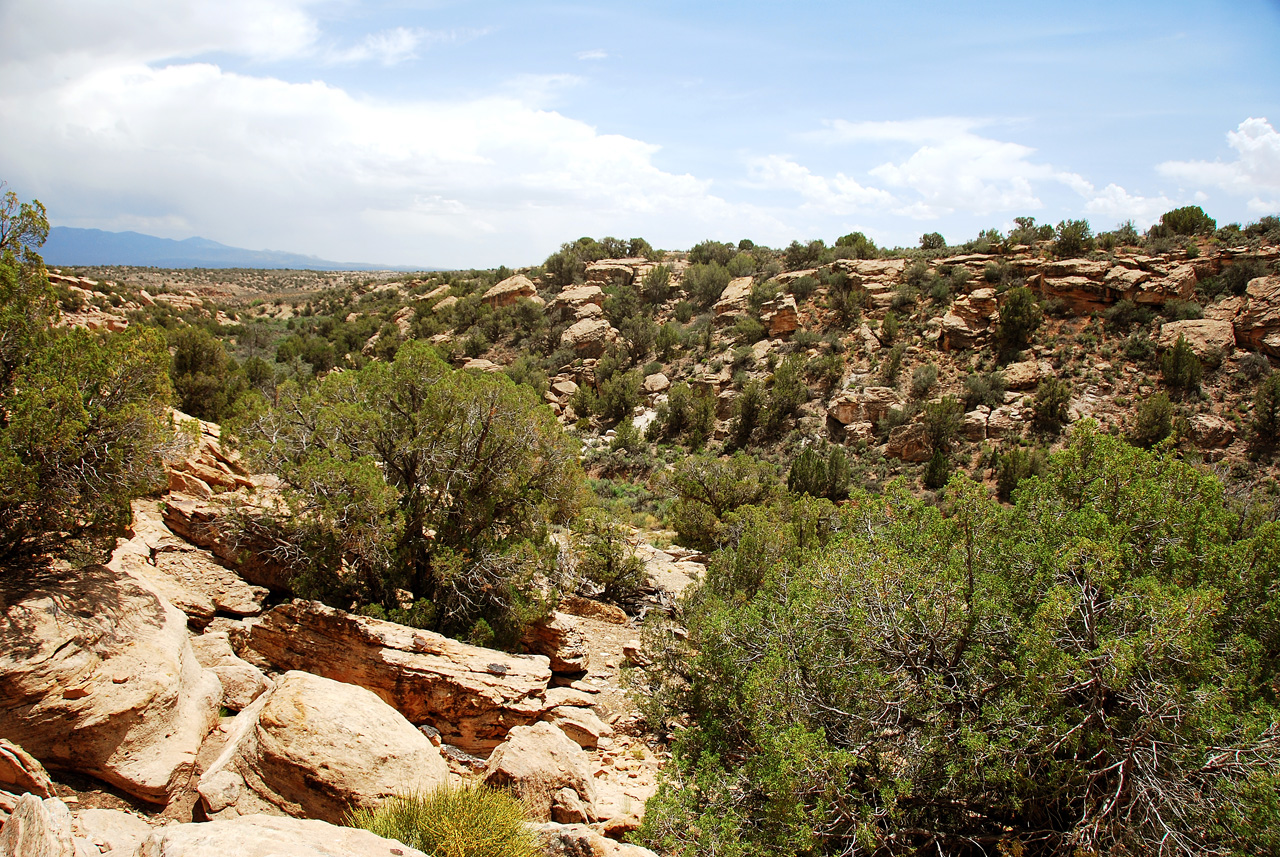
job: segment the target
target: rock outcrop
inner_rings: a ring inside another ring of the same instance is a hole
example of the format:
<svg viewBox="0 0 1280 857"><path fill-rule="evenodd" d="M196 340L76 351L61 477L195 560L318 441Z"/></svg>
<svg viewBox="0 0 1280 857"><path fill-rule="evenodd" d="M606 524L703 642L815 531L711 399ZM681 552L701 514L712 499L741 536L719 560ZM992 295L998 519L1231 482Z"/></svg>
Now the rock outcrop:
<svg viewBox="0 0 1280 857"><path fill-rule="evenodd" d="M199 823L171 825L154 831L138 848L135 857L279 857L427 857L423 853L394 840L385 839L367 831L314 820L258 815Z"/></svg>
<svg viewBox="0 0 1280 857"><path fill-rule="evenodd" d="M502 741L512 727L533 722L546 707L543 695L552 675L546 656L519 656L465 644L438 634L341 612L315 602L293 601L246 621L247 633L234 644L240 656L286 670L302 670L370 689L416 725L428 724L439 730L444 740L471 753L486 753Z"/></svg>
<svg viewBox="0 0 1280 857"><path fill-rule="evenodd" d="M931 453L923 425L915 423L895 427L889 436L884 453L885 457L896 458L911 462L921 462L929 460Z"/></svg>
<svg viewBox="0 0 1280 857"><path fill-rule="evenodd" d="M26 752L22 747L6 739L0 738L0 814L12 812L19 796L30 793L42 798L54 796L52 782L49 776L39 761Z"/></svg>
<svg viewBox="0 0 1280 857"><path fill-rule="evenodd" d="M4 620L0 625L0 732L47 766L69 768L95 776L147 802L162 803L189 776L200 744L215 723L222 689L216 676L199 665L188 640L186 616L144 584L100 566L0 576L0 604Z"/></svg>
<svg viewBox="0 0 1280 857"><path fill-rule="evenodd" d="M450 773L438 747L397 712L368 690L299 671L286 672L273 690L239 714L232 725L227 747L201 778L198 789L209 817L244 815L264 810L340 823L352 807L372 807L394 794L415 790L427 791L446 782Z"/></svg>
<svg viewBox="0 0 1280 857"><path fill-rule="evenodd" d="M515 303L522 298L529 298L536 295L536 288L533 282L523 274L517 274L501 281L487 290L481 300L493 307L502 307Z"/></svg>
<svg viewBox="0 0 1280 857"><path fill-rule="evenodd" d="M557 673L576 673L586 671L590 664L590 655L586 642L573 617L565 613L555 612L545 620L529 627L520 641L528 652L549 657L551 670Z"/></svg>
<svg viewBox="0 0 1280 857"><path fill-rule="evenodd" d="M585 357L598 357L603 354L607 347L618 340L618 333L604 318L584 318L570 326L561 336L561 343L564 347L572 349L579 355Z"/></svg>
<svg viewBox="0 0 1280 857"><path fill-rule="evenodd" d="M233 712L239 712L248 706L273 685L260 669L235 655L230 645L228 632L214 631L192 638L193 651L200 664L217 675L222 685L222 706Z"/></svg>
<svg viewBox="0 0 1280 857"><path fill-rule="evenodd" d="M1235 342L1241 347L1264 353L1273 358L1280 358L1280 276L1267 276L1253 279L1247 284L1245 304L1236 317L1234 323Z"/></svg>
<svg viewBox="0 0 1280 857"><path fill-rule="evenodd" d="M713 307L716 316L729 320L737 316L746 314L750 312L750 299L754 282L753 278L749 276L733 278L724 289Z"/></svg>
<svg viewBox="0 0 1280 857"><path fill-rule="evenodd" d="M1172 347L1177 341L1179 337L1183 337L1194 353L1201 357L1217 349L1220 355L1229 355L1235 348L1235 335L1233 326L1230 321L1219 319L1204 318L1171 322L1161 325L1158 340L1159 347L1163 349Z"/></svg>
<svg viewBox="0 0 1280 857"><path fill-rule="evenodd" d="M526 803L535 819L544 821L553 820L569 823L595 821L595 794L587 758L581 747L550 723L542 722L529 726L521 726L512 730L507 740L492 752L482 781L489 786L509 788Z"/></svg>
<svg viewBox="0 0 1280 857"><path fill-rule="evenodd" d="M71 814L65 803L55 798L42 799L34 794L27 794L20 798L9 819L0 830L0 857L77 857L73 835Z"/></svg>
<svg viewBox="0 0 1280 857"><path fill-rule="evenodd" d="M584 824L563 824L548 822L538 826L537 830L543 841L543 853L549 857L658 857L653 851L639 846L617 842L604 836L593 828Z"/></svg>

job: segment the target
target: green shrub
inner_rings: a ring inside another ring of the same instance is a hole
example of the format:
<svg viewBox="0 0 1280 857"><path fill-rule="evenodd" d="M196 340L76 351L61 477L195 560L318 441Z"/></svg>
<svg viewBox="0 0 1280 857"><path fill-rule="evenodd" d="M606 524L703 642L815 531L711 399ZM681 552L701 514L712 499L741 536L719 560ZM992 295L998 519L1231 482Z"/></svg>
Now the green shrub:
<svg viewBox="0 0 1280 857"><path fill-rule="evenodd" d="M641 293L646 303L657 304L664 302L670 294L671 276L670 268L665 265L658 265L645 274L642 280Z"/></svg>
<svg viewBox="0 0 1280 857"><path fill-rule="evenodd" d="M919 240L919 245L921 249L928 251L945 249L947 245L943 236L937 232L930 232L922 235Z"/></svg>
<svg viewBox="0 0 1280 857"><path fill-rule="evenodd" d="M1259 446L1272 447L1280 440L1280 374L1270 374L1260 385L1255 394L1251 428L1254 442Z"/></svg>
<svg viewBox="0 0 1280 857"><path fill-rule="evenodd" d="M1144 448L1150 448L1166 438L1172 433L1174 411L1172 403L1166 394L1159 393L1142 401L1139 405L1130 439L1135 444Z"/></svg>
<svg viewBox="0 0 1280 857"><path fill-rule="evenodd" d="M1057 433L1066 422L1071 394L1070 385L1063 379L1051 377L1041 380L1038 384L1033 403L1033 420L1036 427L1043 431Z"/></svg>
<svg viewBox="0 0 1280 857"><path fill-rule="evenodd" d="M1179 208L1166 212L1161 216L1160 225L1171 234L1183 236L1212 235L1216 229L1216 221L1205 213L1199 205L1192 205Z"/></svg>
<svg viewBox="0 0 1280 857"><path fill-rule="evenodd" d="M897 314L892 311L888 311L885 315L880 328L880 340L885 345L892 345L897 336L900 327L900 323Z"/></svg>
<svg viewBox="0 0 1280 857"><path fill-rule="evenodd" d="M435 857L534 857L541 852L536 836L528 824L528 814L523 804L506 792L482 786L459 786L445 785L426 793L413 793L388 799L375 809L360 809L351 813L347 824L399 842Z"/></svg>
<svg viewBox="0 0 1280 857"><path fill-rule="evenodd" d="M1024 286L1019 286L1009 290L1000 306L1000 315L996 333L1001 355L1007 357L1028 346L1034 334L1043 321L1043 314L1034 294L1030 289Z"/></svg>
<svg viewBox="0 0 1280 857"><path fill-rule="evenodd" d="M693 246L689 252L688 260L693 265L717 264L723 266L728 264L738 251L734 244L710 240L705 240Z"/></svg>
<svg viewBox="0 0 1280 857"><path fill-rule="evenodd" d="M1025 479L1042 472L1045 462L1043 452L1037 449L1029 451L1019 447L1015 447L1001 454L996 470L997 497L1004 502L1009 502L1018 485Z"/></svg>
<svg viewBox="0 0 1280 857"><path fill-rule="evenodd" d="M874 242L869 239L861 232L854 232L835 239L835 254L837 258L870 259L877 257L878 250Z"/></svg>
<svg viewBox="0 0 1280 857"><path fill-rule="evenodd" d="M1174 321L1199 319L1203 317L1203 309L1200 304L1193 301L1185 301L1177 299L1170 299L1161 307L1160 314L1166 318Z"/></svg>
<svg viewBox="0 0 1280 857"><path fill-rule="evenodd" d="M1188 393L1198 388L1203 368L1200 360L1184 337L1180 334L1175 344L1162 355L1161 364L1162 377L1170 387Z"/></svg>
<svg viewBox="0 0 1280 857"><path fill-rule="evenodd" d="M802 243L794 240L784 251L783 262L786 270L791 271L817 267L823 262L827 252L826 244L820 239Z"/></svg>
<svg viewBox="0 0 1280 857"><path fill-rule="evenodd" d="M756 318L750 315L743 315L738 317L730 330L731 335L737 343L747 345L754 343L762 339L767 335L767 331L763 324Z"/></svg>
<svg viewBox="0 0 1280 857"><path fill-rule="evenodd" d="M575 549L577 570L583 581L583 594L617 604L627 604L640 594L647 582L646 569L630 543L628 529L601 510L591 510L575 521L573 542Z"/></svg>
<svg viewBox="0 0 1280 857"><path fill-rule="evenodd" d="M959 401L948 395L939 401L926 403L922 421L928 443L934 451L948 452L953 442L959 435L963 422L963 407Z"/></svg>
<svg viewBox="0 0 1280 857"><path fill-rule="evenodd" d="M886 386L892 387L896 386L901 367L902 358L906 347L900 343L893 346L889 351L881 367L881 381Z"/></svg>
<svg viewBox="0 0 1280 857"><path fill-rule="evenodd" d="M767 410L767 398L763 384L757 379L751 379L746 383L734 402L734 413L730 422L727 442L728 448L740 450L748 448L755 431L764 421Z"/></svg>
<svg viewBox="0 0 1280 857"><path fill-rule="evenodd" d="M739 452L728 458L717 458L705 455L689 456L674 467L669 476L670 487L676 498L669 507L666 519L668 525L677 532L681 544L702 549L713 549L726 536L723 520L727 514L742 506L759 504L773 495L776 489L776 474L772 466L743 452Z"/></svg>
<svg viewBox="0 0 1280 857"><path fill-rule="evenodd" d="M1054 250L1055 255L1062 257L1076 256L1093 249L1092 231L1087 220L1064 220L1059 223L1054 233L1055 237Z"/></svg>
<svg viewBox="0 0 1280 857"><path fill-rule="evenodd" d="M692 299L700 306L707 307L715 303L720 297L731 278L728 270L715 261L709 264L695 264L686 270L683 281L683 287Z"/></svg>
<svg viewBox="0 0 1280 857"><path fill-rule="evenodd" d="M922 482L925 488L936 490L943 488L950 477L952 470L950 459L942 449L935 449L928 462L922 475Z"/></svg>
<svg viewBox="0 0 1280 857"><path fill-rule="evenodd" d="M938 379L938 369L933 363L918 365L913 371L910 386L910 394L913 399L920 400L928 398L937 387Z"/></svg>
<svg viewBox="0 0 1280 857"><path fill-rule="evenodd" d="M1009 233L1008 240L1009 245L1031 245L1038 241L1048 240L1054 238L1054 228L1047 224L1036 226L1035 217L1014 217L1016 227Z"/></svg>
<svg viewBox="0 0 1280 857"><path fill-rule="evenodd" d="M808 447L794 460L788 473L787 489L797 495L807 494L813 497L823 497L837 502L848 496L850 479L849 463L842 448L838 446L827 447L824 443L824 448Z"/></svg>
<svg viewBox="0 0 1280 857"><path fill-rule="evenodd" d="M1004 379L1002 373L997 371L981 374L974 373L967 376L964 383L965 388L963 399L967 411L981 405L994 408L1003 404L1005 389Z"/></svg>

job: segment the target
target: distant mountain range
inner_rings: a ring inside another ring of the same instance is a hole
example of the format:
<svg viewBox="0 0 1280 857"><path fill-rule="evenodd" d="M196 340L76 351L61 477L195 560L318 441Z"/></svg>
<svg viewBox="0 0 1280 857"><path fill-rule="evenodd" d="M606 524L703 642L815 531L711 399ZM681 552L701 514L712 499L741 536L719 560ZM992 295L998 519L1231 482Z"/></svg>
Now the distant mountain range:
<svg viewBox="0 0 1280 857"><path fill-rule="evenodd" d="M406 271L430 269L412 267L330 261L313 256L271 250L257 251L234 247L198 237L181 240L166 239L131 231L115 232L58 226L51 229L47 240L40 251L46 264L52 266L133 266L167 268L242 268L357 271L389 270Z"/></svg>

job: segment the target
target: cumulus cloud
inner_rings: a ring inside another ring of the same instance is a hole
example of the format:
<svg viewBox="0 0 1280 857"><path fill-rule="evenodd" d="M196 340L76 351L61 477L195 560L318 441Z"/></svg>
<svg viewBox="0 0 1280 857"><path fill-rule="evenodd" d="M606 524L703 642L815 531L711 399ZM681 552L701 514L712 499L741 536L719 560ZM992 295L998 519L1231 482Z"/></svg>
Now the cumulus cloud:
<svg viewBox="0 0 1280 857"><path fill-rule="evenodd" d="M1250 212L1260 214L1272 213L1280 207L1280 135L1265 118L1250 117L1240 123L1236 129L1226 134L1228 145L1238 154L1234 161L1168 161L1157 166L1160 173L1190 186L1207 186L1216 187L1234 195L1250 197L1247 206Z"/></svg>
<svg viewBox="0 0 1280 857"><path fill-rule="evenodd" d="M843 216L871 210L882 210L895 202L892 194L881 189L864 186L841 172L830 178L814 174L809 169L782 155L772 155L749 160L750 185L759 188L788 190L799 194L805 200L804 207L818 213Z"/></svg>
<svg viewBox="0 0 1280 857"><path fill-rule="evenodd" d="M1108 220L1117 224L1131 220L1140 228L1146 228L1159 220L1161 214L1178 206L1175 201L1162 194L1155 197L1147 197L1137 194L1132 194L1112 182L1101 191L1093 194L1085 206L1086 213L1095 218Z"/></svg>
<svg viewBox="0 0 1280 857"><path fill-rule="evenodd" d="M661 242L664 235L709 231L711 225L777 233L777 219L749 206L731 206L711 191L710 182L655 166L656 145L608 133L544 107L557 89L577 81L568 75L517 78L498 91L466 100L388 100L359 95L320 80L294 82L261 73L233 72L213 62L192 60L230 52L258 60L288 53L323 63L333 60L393 62L405 59L432 37L420 31L394 30L376 34L343 55L331 53L301 0L228 0L241 14L219 12L200 35L203 3L125 1L158 16L170 8L172 19L125 34L120 22L104 29L100 43L74 34L56 52L0 65L0 159L11 177L37 189L58 223L106 228L142 228L175 238L195 233L251 248L270 246L340 259L455 265L533 262L569 235L598 233L602 224ZM18 16L29 30L49 24L42 5L33 16ZM490 236L500 232L505 258L495 259ZM1 28L0 46L13 46L13 31ZM276 27L280 42L261 36ZM9 5L5 23L18 21Z"/></svg>

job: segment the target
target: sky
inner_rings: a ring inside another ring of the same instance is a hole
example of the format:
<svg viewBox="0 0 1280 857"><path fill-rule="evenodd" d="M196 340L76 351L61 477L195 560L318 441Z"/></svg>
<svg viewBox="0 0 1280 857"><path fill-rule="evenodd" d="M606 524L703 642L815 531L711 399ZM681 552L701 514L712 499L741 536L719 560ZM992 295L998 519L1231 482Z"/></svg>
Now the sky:
<svg viewBox="0 0 1280 857"><path fill-rule="evenodd" d="M1198 203L1222 225L1280 212L1280 0L1034 3L1020 2L578 2L438 0L0 0L0 178L23 199L40 198L55 225L210 239L241 247L306 253L333 260L453 268L533 265L578 236L646 237L656 248L685 249L706 238L776 245L861 231L883 246L914 246L926 231L958 243L1027 215L1044 224L1085 217L1098 232L1130 220L1143 229L1173 207Z"/></svg>

